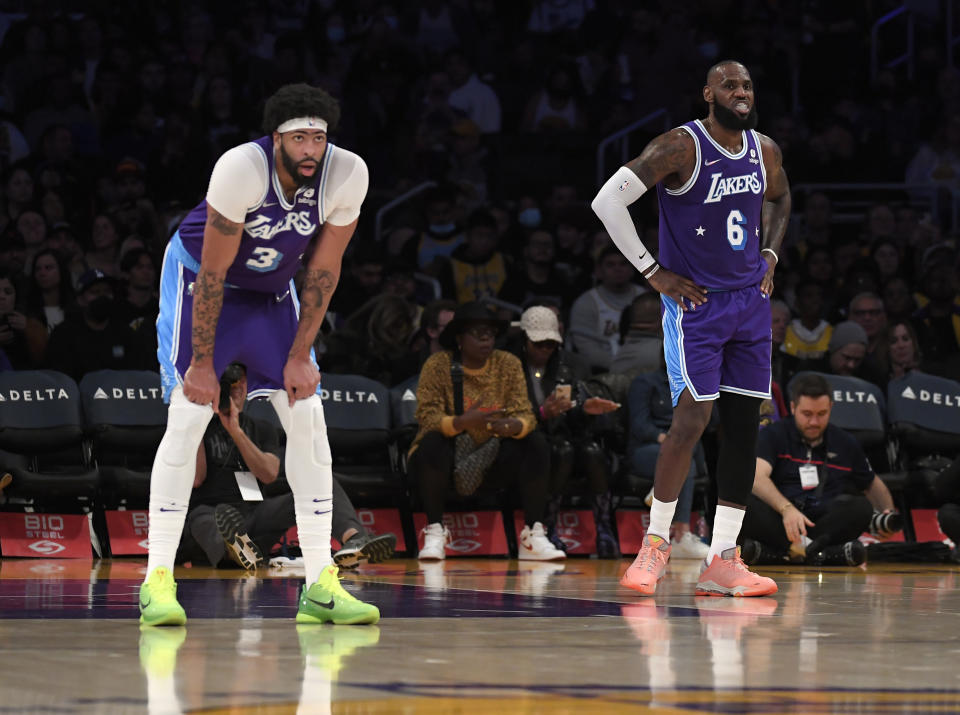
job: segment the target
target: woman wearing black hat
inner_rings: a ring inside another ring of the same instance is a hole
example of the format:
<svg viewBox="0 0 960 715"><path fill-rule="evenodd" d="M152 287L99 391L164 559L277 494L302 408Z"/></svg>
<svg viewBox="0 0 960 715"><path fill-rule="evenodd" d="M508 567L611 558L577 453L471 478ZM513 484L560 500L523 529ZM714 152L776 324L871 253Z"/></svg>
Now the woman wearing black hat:
<svg viewBox="0 0 960 715"><path fill-rule="evenodd" d="M549 448L543 434L534 430L537 424L528 398L521 364L513 354L494 349L494 340L507 326L478 301L460 305L438 340L445 349L431 356L423 365L417 390L419 430L410 451L409 471L416 476L428 523L424 530L424 544L418 556L423 560L443 560L449 533L442 523L444 500L457 471L457 490L468 495L473 487L465 464L484 460L473 455L486 453L488 465L481 470L483 482L501 485L516 479L520 488L525 523L518 546L520 560L554 560L566 557L548 541L542 522L547 493ZM487 444L491 438L498 438L498 444Z"/></svg>

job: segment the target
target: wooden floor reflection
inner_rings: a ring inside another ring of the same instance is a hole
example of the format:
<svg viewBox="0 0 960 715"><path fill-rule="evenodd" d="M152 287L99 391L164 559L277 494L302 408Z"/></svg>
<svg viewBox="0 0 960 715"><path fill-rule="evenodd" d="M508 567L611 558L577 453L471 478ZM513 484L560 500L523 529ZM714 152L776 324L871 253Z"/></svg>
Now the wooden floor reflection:
<svg viewBox="0 0 960 715"><path fill-rule="evenodd" d="M431 565L398 559L345 576L349 590L381 607L384 619L375 627L296 626L293 619L300 572L265 571L249 578L238 572L190 569L177 570L181 599L191 617L185 629L139 629L136 620L136 592L145 565L141 560L87 563L29 560L0 562L0 712L121 713L231 712L632 713L857 713L960 712L960 673L955 665L960 642L960 599L956 566L873 566L850 569L763 569L780 583L780 592L767 599L728 599L693 597L698 563L675 561L654 598L645 599L619 588L617 578L627 563L572 559L563 565L454 559Z"/></svg>

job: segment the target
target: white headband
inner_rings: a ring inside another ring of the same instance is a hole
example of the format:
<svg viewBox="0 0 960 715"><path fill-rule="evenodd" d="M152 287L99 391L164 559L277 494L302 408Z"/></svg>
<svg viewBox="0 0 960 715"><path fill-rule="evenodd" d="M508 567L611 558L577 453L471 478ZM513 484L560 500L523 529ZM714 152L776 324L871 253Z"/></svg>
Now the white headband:
<svg viewBox="0 0 960 715"><path fill-rule="evenodd" d="M279 133L283 133L300 130L314 129L326 132L327 128L327 122L321 118L308 116L293 118L288 120L279 125L276 130Z"/></svg>

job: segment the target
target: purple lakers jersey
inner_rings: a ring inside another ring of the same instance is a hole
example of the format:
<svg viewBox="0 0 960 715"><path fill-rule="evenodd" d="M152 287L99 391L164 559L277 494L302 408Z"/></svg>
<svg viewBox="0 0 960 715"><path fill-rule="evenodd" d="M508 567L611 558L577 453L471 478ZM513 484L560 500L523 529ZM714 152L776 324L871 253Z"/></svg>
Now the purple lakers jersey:
<svg viewBox="0 0 960 715"><path fill-rule="evenodd" d="M251 143L259 149L267 169L268 183L266 191L258 204L248 210L238 252L226 275L225 282L238 288L271 293L282 293L289 289L289 283L301 265L301 258L311 239L325 221L323 191L331 156L336 149L331 143L327 145L321 165L314 182L297 190L291 202L287 200L275 173L273 139L269 136L265 136ZM180 237L186 252L199 263L201 256L204 228L207 216L207 204L205 199L184 218L179 228Z"/></svg>
<svg viewBox="0 0 960 715"><path fill-rule="evenodd" d="M721 147L709 134L699 119L681 126L693 137L696 150L696 165L688 181L678 189L668 189L661 182L657 187L660 216L658 261L665 267L710 290L735 290L758 284L766 273L767 265L760 253L762 234L761 214L766 178L758 135L754 130L742 132L742 149L734 154Z"/></svg>

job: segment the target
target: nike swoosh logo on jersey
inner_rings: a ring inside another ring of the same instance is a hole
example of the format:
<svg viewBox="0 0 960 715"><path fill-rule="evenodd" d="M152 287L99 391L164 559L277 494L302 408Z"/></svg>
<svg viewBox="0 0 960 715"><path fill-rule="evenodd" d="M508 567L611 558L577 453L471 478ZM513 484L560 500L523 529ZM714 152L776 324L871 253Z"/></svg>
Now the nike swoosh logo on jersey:
<svg viewBox="0 0 960 715"><path fill-rule="evenodd" d="M720 159L719 158L711 161L705 161L704 164L706 166L710 166L722 160Z"/></svg>
<svg viewBox="0 0 960 715"><path fill-rule="evenodd" d="M152 599L150 599L145 602L141 599L143 598L139 599L139 603L141 610L144 610L149 607L149 606L152 601Z"/></svg>
<svg viewBox="0 0 960 715"><path fill-rule="evenodd" d="M278 205L278 202L273 202L271 203L266 203L262 204L262 208L272 207Z"/></svg>
<svg viewBox="0 0 960 715"><path fill-rule="evenodd" d="M333 599L332 599L327 602L321 602L313 599L307 596L306 599L312 603L322 608L327 609L333 609L335 605Z"/></svg>

